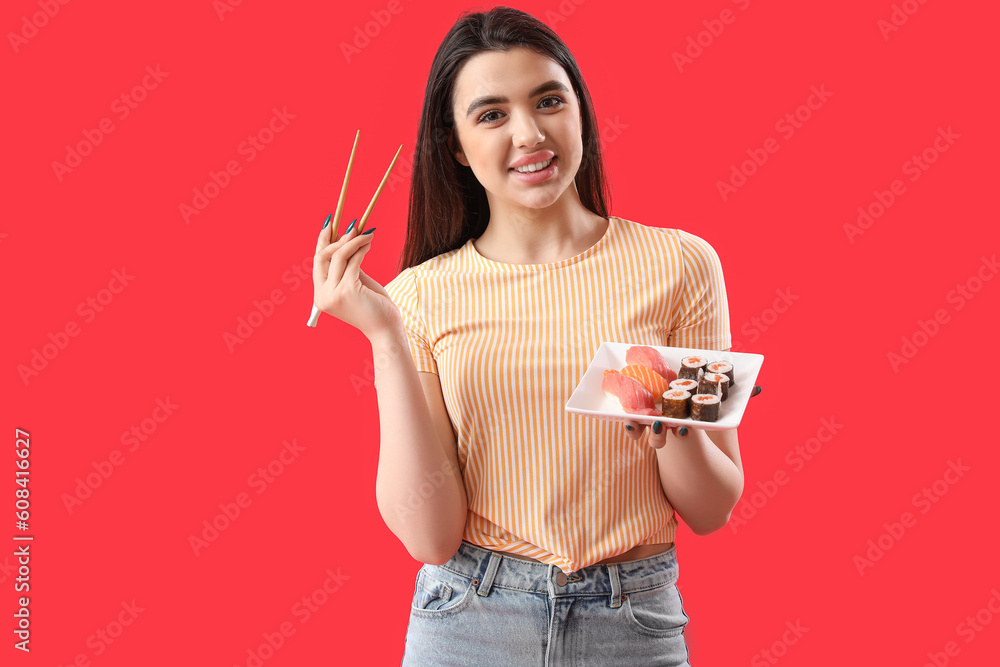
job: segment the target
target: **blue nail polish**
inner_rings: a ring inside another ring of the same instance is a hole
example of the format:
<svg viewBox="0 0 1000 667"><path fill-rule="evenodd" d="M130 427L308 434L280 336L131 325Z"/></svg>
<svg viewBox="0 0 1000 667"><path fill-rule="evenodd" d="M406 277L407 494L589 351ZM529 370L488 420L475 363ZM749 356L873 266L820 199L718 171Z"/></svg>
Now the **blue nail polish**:
<svg viewBox="0 0 1000 667"><path fill-rule="evenodd" d="M679 431L679 433L681 436L685 436L687 434L688 430L686 427L681 427Z"/></svg>
<svg viewBox="0 0 1000 667"><path fill-rule="evenodd" d="M362 235L366 235L370 234L374 232L376 228L375 227L371 227L373 228L369 229L362 233Z"/></svg>
<svg viewBox="0 0 1000 667"><path fill-rule="evenodd" d="M760 386L754 386L754 388L751 393L751 397L753 397L760 393L762 389Z"/></svg>
<svg viewBox="0 0 1000 667"><path fill-rule="evenodd" d="M346 234L350 232L354 227L356 222L358 222L356 218L345 231L344 233Z"/></svg>
<svg viewBox="0 0 1000 667"><path fill-rule="evenodd" d="M632 431L633 429L632 425L626 424L625 427L627 430Z"/></svg>
<svg viewBox="0 0 1000 667"><path fill-rule="evenodd" d="M321 229L325 229L329 224L332 217L332 212L330 215L329 213Z"/></svg>
<svg viewBox="0 0 1000 667"><path fill-rule="evenodd" d="M661 422L657 421L655 421L652 428L654 434L659 434L661 431L663 427Z"/></svg>

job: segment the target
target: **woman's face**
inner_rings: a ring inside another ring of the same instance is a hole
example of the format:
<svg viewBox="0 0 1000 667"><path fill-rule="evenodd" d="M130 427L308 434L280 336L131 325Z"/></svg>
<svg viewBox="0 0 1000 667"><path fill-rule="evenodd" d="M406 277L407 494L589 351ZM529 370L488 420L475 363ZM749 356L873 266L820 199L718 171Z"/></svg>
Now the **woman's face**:
<svg viewBox="0 0 1000 667"><path fill-rule="evenodd" d="M453 153L461 164L470 167L487 192L492 211L499 200L509 205L526 208L543 208L551 205L572 185L582 160L582 119L580 105L569 78L562 66L547 57L525 48L514 48L507 52L485 51L470 58L459 71L453 96L453 108L457 138L452 144ZM518 159L540 153L529 161L535 164L553 158L548 167L533 174L518 174L512 167Z"/></svg>

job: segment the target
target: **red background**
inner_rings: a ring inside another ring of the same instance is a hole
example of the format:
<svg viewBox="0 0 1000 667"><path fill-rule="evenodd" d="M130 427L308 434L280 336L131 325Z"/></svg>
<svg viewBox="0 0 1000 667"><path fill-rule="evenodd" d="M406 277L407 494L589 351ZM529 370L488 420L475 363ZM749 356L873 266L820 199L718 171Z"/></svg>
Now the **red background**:
<svg viewBox="0 0 1000 667"><path fill-rule="evenodd" d="M342 4L243 2L221 16L209 0L181 3L69 2L46 20L37 1L12 0L2 10L5 143L0 259L3 283L3 423L11 447L16 426L31 432L31 654L16 651L6 629L3 664L69 665L80 653L97 665L182 664L238 666L286 621L296 630L264 665L399 664L417 564L383 524L374 499L379 427L369 344L360 333L326 315L310 330L311 280L294 284L292 267L310 261L322 220L334 207L356 129L362 130L344 221L360 215L400 142L399 181L384 190L369 225L380 230L363 267L383 285L394 277L404 234L410 163L430 60L464 3L403 1L396 15L380 0ZM781 665L926 665L993 665L1000 650L1000 621L986 605L1000 586L995 549L996 438L987 418L997 397L994 353L1000 280L971 281L968 300L955 297L998 250L995 7L915 2L865 2L631 3L514 2L553 26L575 54L597 105L613 189L612 214L655 226L682 228L709 240L721 258L727 282L735 349L765 355L760 386L739 430L746 480L741 522L701 538L682 525L677 544L693 665L774 664L761 651L773 651ZM771 136L780 148L724 201L716 185ZM187 224L179 209L232 159L242 170ZM198 556L188 541L242 492L252 501ZM61 181L52 166L107 117L115 128ZM851 239L844 228L898 178L907 188L867 230ZM267 124L276 106L295 116L251 162L237 147ZM245 341L228 348L224 337L277 289L282 300ZM132 452L120 439L168 398L178 407ZM728 8L732 22L680 70L673 57ZM13 546L14 458L8 448L0 500L3 540ZM933 145L940 127L959 136L915 182L903 165ZM70 512L64 499L117 450L122 464ZM263 490L248 478L278 456L286 439L305 449ZM775 123L807 102L813 85L832 95L788 138ZM23 379L19 369L72 322L80 328L38 373ZM124 119L113 102L142 82L147 66L168 73ZM323 585L329 569L342 575L341 587L304 622L294 605ZM98 655L94 638L133 600L144 611ZM89 322L79 305L100 295L120 269L135 277ZM17 604L10 555L0 574L0 610L7 629ZM824 418L843 426L799 467L789 457L820 433ZM374 18L391 18L349 62L341 50ZM943 322L894 368L890 360L939 311ZM887 550L862 573L856 563L880 537ZM915 520L895 539L885 529L907 511ZM943 480L951 460L969 468L953 485ZM770 310L784 289L798 298L782 313ZM908 20L885 36L879 26L896 12ZM782 635L796 621L809 630L792 645ZM781 470L788 484L760 491ZM914 500L926 486L936 502Z"/></svg>

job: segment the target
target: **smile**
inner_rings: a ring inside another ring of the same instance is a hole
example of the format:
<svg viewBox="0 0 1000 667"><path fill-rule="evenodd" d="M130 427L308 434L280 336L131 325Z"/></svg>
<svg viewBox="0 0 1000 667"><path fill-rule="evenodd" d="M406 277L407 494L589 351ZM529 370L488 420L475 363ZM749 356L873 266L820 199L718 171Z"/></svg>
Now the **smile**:
<svg viewBox="0 0 1000 667"><path fill-rule="evenodd" d="M540 162L515 168L514 170L523 173L530 173L546 168L552 161L552 157L550 159Z"/></svg>

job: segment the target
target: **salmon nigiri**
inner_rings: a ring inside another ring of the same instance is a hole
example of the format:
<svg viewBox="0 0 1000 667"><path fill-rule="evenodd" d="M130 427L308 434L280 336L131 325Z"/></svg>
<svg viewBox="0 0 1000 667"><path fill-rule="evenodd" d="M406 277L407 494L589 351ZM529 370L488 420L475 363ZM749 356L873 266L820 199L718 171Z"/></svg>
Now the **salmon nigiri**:
<svg viewBox="0 0 1000 667"><path fill-rule="evenodd" d="M655 397L643 384L633 378L614 370L605 370L602 379L602 390L618 399L625 412L644 415L660 415L663 411L655 409Z"/></svg>
<svg viewBox="0 0 1000 667"><path fill-rule="evenodd" d="M668 383L677 379L677 373L671 369L662 355L654 348L649 346L633 345L626 352L625 360L628 365L640 364L649 368L661 375Z"/></svg>
<svg viewBox="0 0 1000 667"><path fill-rule="evenodd" d="M662 397L663 393L669 390L669 382L657 372L645 365L641 364L632 364L625 367L619 372L638 381L647 389L652 393L655 399Z"/></svg>

